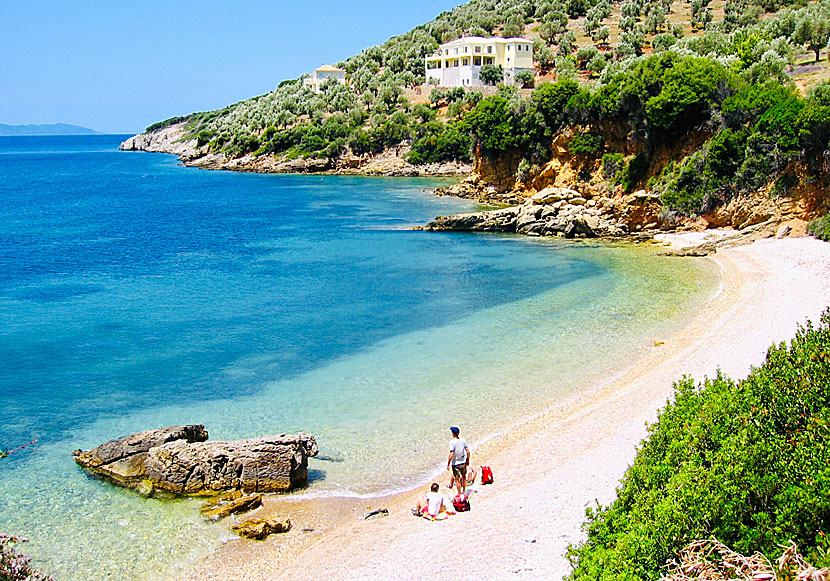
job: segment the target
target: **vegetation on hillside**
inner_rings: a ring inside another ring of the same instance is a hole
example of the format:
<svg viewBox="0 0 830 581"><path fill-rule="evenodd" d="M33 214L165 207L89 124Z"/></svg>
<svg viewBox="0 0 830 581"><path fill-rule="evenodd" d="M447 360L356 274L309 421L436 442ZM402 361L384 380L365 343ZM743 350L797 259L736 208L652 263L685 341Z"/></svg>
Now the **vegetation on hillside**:
<svg viewBox="0 0 830 581"><path fill-rule="evenodd" d="M348 87L330 80L317 95L298 80L284 81L275 91L216 111L172 119L147 129L185 120L199 145L234 157L246 154L336 158L345 154L372 155L405 145L410 163L469 161L474 149L492 157L516 151L524 158L522 175L530 175L550 158L551 139L562 129L594 135L594 152L577 142L570 148L576 156L607 156L619 166L609 181L628 189L650 183L669 211L699 215L745 191L769 188L773 195L785 194L804 180L825 180L830 132L830 88L822 83L804 96L789 76L796 57L812 50L817 60L830 39L830 2L789 5L789 0L728 0L716 9L706 0L472 0L413 30L338 63L348 71ZM424 58L442 43L467 34L512 36L521 34L534 40L534 56L545 83L523 74L521 85L537 87L530 95L509 86L484 99L480 90L437 90L425 84ZM654 164L653 152L687 138L692 132L702 136L704 146L666 166ZM614 127L628 132L641 147L635 156L603 136L601 128Z"/></svg>
<svg viewBox="0 0 830 581"><path fill-rule="evenodd" d="M569 555L575 568L569 579L659 579L665 563L690 541L714 537L746 555L759 551L773 559L793 540L810 562L819 567L830 566L830 418L830 311L825 312L817 328L810 325L800 329L791 343L771 346L764 364L739 383L720 375L697 386L690 378L675 383L676 399L662 410L617 491L618 498L609 506L588 510L587 539L582 545L570 548Z"/></svg>

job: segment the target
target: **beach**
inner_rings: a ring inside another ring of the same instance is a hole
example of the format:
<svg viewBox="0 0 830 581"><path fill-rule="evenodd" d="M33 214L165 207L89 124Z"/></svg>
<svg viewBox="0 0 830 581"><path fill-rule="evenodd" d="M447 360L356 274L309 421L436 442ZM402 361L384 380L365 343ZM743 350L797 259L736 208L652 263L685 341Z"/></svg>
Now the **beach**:
<svg viewBox="0 0 830 581"><path fill-rule="evenodd" d="M339 498L301 500L273 497L254 516L275 513L291 519L294 527L287 535L275 535L263 542L229 541L189 574L191 579L414 579L448 577L495 579L510 578L559 579L570 572L566 547L581 540L586 508L613 501L616 485L635 457L637 444L647 435L646 424L653 421L672 393L673 382L688 374L698 380L716 375L718 369L735 380L746 376L752 366L760 365L770 344L789 340L807 319L815 321L830 303L830 245L812 238L765 239L749 245L721 250L711 258L721 267L722 285L694 320L671 336L655 338L654 350L599 386L586 386L586 392L565 404L544 411L472 450L472 465L491 465L496 481L488 486L475 485L471 500L472 510L437 523L411 516L411 509L426 492L430 482L405 493L369 499ZM364 512L386 508L389 516L361 519ZM674 237L674 248L684 238ZM444 491L447 478L440 479Z"/></svg>

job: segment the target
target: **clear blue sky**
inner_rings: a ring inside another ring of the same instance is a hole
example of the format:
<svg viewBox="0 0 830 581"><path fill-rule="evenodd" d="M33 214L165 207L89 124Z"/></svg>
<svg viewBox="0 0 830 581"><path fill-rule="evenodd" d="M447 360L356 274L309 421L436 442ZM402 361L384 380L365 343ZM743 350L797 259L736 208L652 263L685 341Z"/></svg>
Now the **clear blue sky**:
<svg viewBox="0 0 830 581"><path fill-rule="evenodd" d="M152 122L195 111L210 110L272 90L283 79L294 78L325 63L334 63L434 18L437 14L461 4L464 0L355 0L195 1L0 0L0 124L70 123L109 133L137 133Z"/></svg>

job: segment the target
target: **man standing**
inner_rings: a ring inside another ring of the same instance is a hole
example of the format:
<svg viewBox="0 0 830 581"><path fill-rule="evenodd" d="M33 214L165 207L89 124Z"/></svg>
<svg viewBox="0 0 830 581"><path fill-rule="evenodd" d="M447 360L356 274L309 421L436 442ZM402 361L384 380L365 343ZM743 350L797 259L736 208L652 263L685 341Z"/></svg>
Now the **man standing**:
<svg viewBox="0 0 830 581"><path fill-rule="evenodd" d="M459 427L451 427L450 430L452 434L453 438L450 443L450 449L447 466L448 470L452 469L452 478L456 486L458 494L464 494L466 491L466 472L470 457L467 442L463 439L459 437Z"/></svg>

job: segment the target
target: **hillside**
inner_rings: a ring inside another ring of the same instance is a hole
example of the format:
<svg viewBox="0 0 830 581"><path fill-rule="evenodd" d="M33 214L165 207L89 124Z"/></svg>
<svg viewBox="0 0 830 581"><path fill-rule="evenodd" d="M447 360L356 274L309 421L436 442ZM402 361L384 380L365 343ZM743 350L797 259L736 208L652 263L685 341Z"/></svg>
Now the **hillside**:
<svg viewBox="0 0 830 581"><path fill-rule="evenodd" d="M59 124L44 124L14 125L0 124L0 136L34 136L57 135L87 135L98 134L98 132L88 128L69 124L57 123Z"/></svg>
<svg viewBox="0 0 830 581"><path fill-rule="evenodd" d="M464 174L473 163L472 177L448 193L473 196L490 203L515 203L548 187L569 187L607 201L601 207L622 206L620 200L641 189L648 194L647 208L622 208L621 232L657 228L752 225L771 220L810 219L826 212L827 152L830 133L830 89L823 83L828 70L822 56L830 28L830 3L787 5L776 0L694 0L690 3L666 0L552 0L472 0L405 34L336 64L348 70L349 86L326 82L316 95L299 80L283 81L275 91L213 112L191 114L149 126L148 133L125 143L124 148L175 152L188 163L204 167L256 171L313 171L402 174ZM535 78L524 78L527 88L437 89L425 84L423 57L445 42L464 35L524 36L534 40Z"/></svg>

